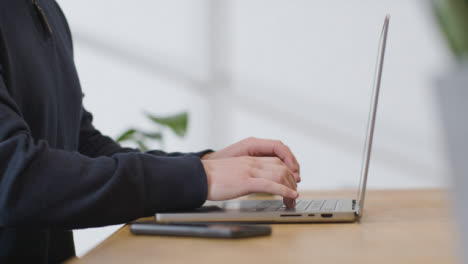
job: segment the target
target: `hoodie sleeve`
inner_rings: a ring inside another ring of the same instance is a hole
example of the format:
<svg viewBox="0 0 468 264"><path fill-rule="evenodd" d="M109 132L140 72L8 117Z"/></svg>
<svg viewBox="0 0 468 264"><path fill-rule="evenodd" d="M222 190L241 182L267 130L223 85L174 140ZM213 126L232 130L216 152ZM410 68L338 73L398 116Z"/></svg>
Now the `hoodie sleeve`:
<svg viewBox="0 0 468 264"><path fill-rule="evenodd" d="M160 211L196 208L203 204L207 195L207 183L205 171L199 157L193 155L173 156L163 155L157 156L146 153L127 151L120 153L119 148L109 139L104 139L87 126L86 120L82 134L84 138L79 150L84 153L66 151L50 147L47 141L34 138L17 105L10 95L0 72L0 227L42 227L83 228L122 223ZM97 148L91 147L94 143L103 145ZM91 143L94 137L100 139Z"/></svg>

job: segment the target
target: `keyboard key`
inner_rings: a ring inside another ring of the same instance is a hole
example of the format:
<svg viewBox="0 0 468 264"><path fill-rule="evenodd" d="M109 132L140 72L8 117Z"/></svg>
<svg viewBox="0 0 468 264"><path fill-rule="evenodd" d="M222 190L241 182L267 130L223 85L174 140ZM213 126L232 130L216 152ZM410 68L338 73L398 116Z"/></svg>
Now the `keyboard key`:
<svg viewBox="0 0 468 264"><path fill-rule="evenodd" d="M296 208L295 206L296 211L303 211L313 202L310 200L301 200L300 202L296 204Z"/></svg>
<svg viewBox="0 0 468 264"><path fill-rule="evenodd" d="M308 206L311 201L305 200L297 200L296 202L296 206L293 208L288 208L284 205L277 209L277 211L304 211L304 209Z"/></svg>
<svg viewBox="0 0 468 264"><path fill-rule="evenodd" d="M326 201L323 206L322 205L321 211L335 211L335 210L338 200L326 200Z"/></svg>
<svg viewBox="0 0 468 264"><path fill-rule="evenodd" d="M309 206L310 207L306 208L306 211L319 211L322 206L322 205L324 202L324 200L313 200Z"/></svg>

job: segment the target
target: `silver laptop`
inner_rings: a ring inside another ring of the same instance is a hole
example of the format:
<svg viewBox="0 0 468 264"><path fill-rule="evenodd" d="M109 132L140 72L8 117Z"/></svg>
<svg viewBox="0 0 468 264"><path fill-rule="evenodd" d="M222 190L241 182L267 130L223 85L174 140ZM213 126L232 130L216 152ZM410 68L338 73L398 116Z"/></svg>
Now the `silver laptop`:
<svg viewBox="0 0 468 264"><path fill-rule="evenodd" d="M297 200L295 208L286 208L282 200L237 200L218 202L207 202L200 208L190 211L186 211L166 213L156 213L156 221L161 223L176 222L244 222L257 223L294 222L353 222L359 220L363 213L366 189L372 146L375 123L383 66L390 17L387 15L385 19L380 39L378 55L373 88L367 129L362 163L360 184L356 199L330 199L308 200Z"/></svg>

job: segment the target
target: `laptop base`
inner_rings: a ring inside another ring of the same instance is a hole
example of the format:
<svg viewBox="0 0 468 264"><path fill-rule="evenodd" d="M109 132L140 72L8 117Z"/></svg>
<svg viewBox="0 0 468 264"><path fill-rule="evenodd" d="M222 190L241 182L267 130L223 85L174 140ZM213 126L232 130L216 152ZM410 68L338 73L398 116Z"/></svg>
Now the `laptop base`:
<svg viewBox="0 0 468 264"><path fill-rule="evenodd" d="M297 201L296 208L290 209L285 207L282 200L239 200L219 202L208 202L202 207L191 211L158 213L156 215L156 222L165 223L200 222L223 222L266 223L295 223L334 222L353 222L357 220L355 204L355 200L351 199L321 199L317 200L301 200Z"/></svg>

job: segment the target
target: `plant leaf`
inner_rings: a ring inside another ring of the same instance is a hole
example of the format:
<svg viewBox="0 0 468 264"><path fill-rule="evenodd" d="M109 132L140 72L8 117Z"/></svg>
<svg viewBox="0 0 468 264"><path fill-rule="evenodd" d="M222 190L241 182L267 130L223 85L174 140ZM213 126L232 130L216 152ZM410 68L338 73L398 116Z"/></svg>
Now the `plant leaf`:
<svg viewBox="0 0 468 264"><path fill-rule="evenodd" d="M163 134L160 132L156 132L150 133L146 132L142 132L142 135L147 138L154 139L152 140L157 140L161 141L163 138Z"/></svg>
<svg viewBox="0 0 468 264"><path fill-rule="evenodd" d="M121 142L126 141L131 139L137 131L136 130L136 129L131 128L124 132L118 137L116 141L119 142Z"/></svg>
<svg viewBox="0 0 468 264"><path fill-rule="evenodd" d="M441 28L447 39L453 52L458 59L466 58L468 54L468 0L432 0L432 6Z"/></svg>
<svg viewBox="0 0 468 264"><path fill-rule="evenodd" d="M161 117L153 115L146 113L146 116L153 122L160 125L170 128L176 135L180 137L184 137L187 131L188 121L188 114L187 112L184 112L173 115L164 117Z"/></svg>
<svg viewBox="0 0 468 264"><path fill-rule="evenodd" d="M148 151L148 148L145 143L141 140L136 140L136 142L138 145L141 151L144 152Z"/></svg>

